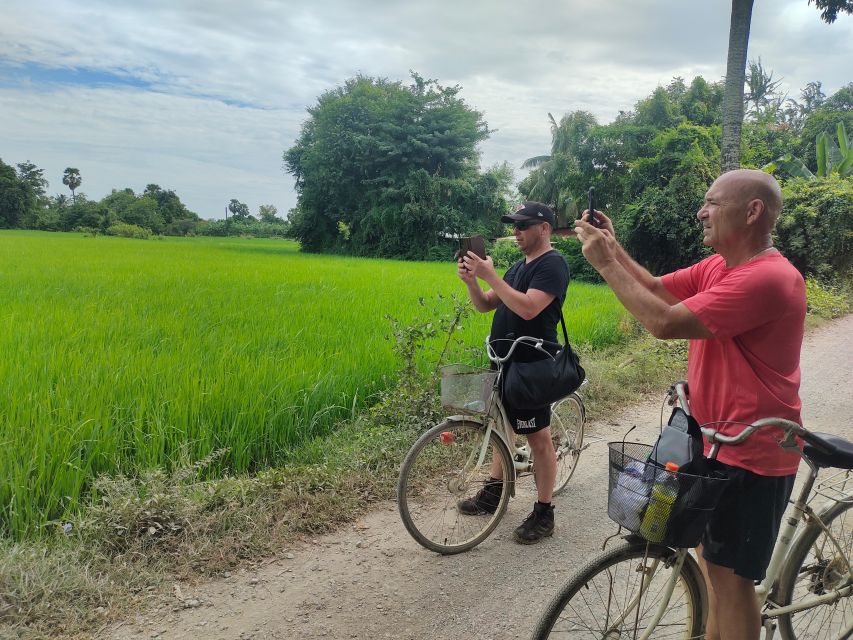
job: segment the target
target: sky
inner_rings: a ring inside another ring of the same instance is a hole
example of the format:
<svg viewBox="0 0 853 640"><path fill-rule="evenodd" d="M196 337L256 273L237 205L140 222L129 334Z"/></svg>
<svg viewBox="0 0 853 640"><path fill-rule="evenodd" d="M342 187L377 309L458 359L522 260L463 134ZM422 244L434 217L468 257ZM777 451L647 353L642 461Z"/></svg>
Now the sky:
<svg viewBox="0 0 853 640"><path fill-rule="evenodd" d="M205 218L222 218L232 197L246 203L254 215L261 204L273 204L282 216L297 203L293 180L283 167L282 153L293 145L318 96L358 74L408 82L412 71L448 86L459 85L466 104L482 112L493 134L480 147L483 168L507 161L521 180L523 160L550 151L549 111L556 118L575 110L590 110L603 125L676 77L721 80L725 73L731 2L727 0L427 0L421 3L386 0L75 0L4 0L0 28L0 159L11 165L29 160L44 170L49 194L69 193L61 179L65 167L78 167L83 181L79 191L98 201L113 189L131 188L139 194L150 182L175 191L187 207ZM809 81L820 81L827 97L853 80L853 16L843 15L827 26L808 0L755 0L748 58L762 61L793 99Z"/></svg>

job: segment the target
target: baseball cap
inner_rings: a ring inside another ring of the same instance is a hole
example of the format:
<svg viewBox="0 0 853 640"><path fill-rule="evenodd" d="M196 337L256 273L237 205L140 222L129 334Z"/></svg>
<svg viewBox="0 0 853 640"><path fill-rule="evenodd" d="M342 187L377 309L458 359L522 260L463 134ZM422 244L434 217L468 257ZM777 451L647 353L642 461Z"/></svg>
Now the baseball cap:
<svg viewBox="0 0 853 640"><path fill-rule="evenodd" d="M501 217L501 222L508 223L512 223L524 220L538 220L550 223L552 230L556 225L556 218L554 213L547 205L537 202L524 202L514 213L505 215Z"/></svg>

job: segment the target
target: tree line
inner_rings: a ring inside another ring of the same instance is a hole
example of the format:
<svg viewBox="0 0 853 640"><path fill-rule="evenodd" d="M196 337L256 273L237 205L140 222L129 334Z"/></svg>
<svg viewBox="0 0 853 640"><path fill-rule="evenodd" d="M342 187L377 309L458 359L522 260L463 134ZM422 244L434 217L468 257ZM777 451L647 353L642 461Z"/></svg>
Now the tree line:
<svg viewBox="0 0 853 640"><path fill-rule="evenodd" d="M293 212L291 233L306 250L416 259L450 259L458 236L479 233L494 239L509 232L497 221L515 199L536 200L551 204L566 227L584 210L587 188L595 186L600 206L612 217L630 252L655 274L699 261L706 253L695 216L708 186L720 172L725 84L696 77L689 83L676 77L604 126L588 111L571 111L558 120L549 113L552 139L550 153L529 159L521 166L532 171L513 189L512 169L505 165L480 170L476 145L491 133L481 114L459 98L459 87L447 88L413 73L411 85L359 75L321 96L304 123L298 141L283 154L286 169L296 177L297 205ZM827 98L820 82L809 82L796 100L779 91L779 82L759 59L749 63L745 79L744 117L738 154L740 165L774 171L784 186L786 204L775 239L803 273L835 280L848 273L853 259L853 141L845 132L853 130L853 82ZM578 278L596 280L574 242L559 242Z"/></svg>
<svg viewBox="0 0 853 640"><path fill-rule="evenodd" d="M692 214L700 207L706 188L720 172L723 85L695 77L689 85L677 77L666 87L659 87L629 111L622 111L612 124L600 125L592 114L581 110L566 114L558 121L551 116L551 153L526 160L525 166L534 170L518 185L523 197L551 203L563 221L573 220L584 208L587 187L595 186L599 204L612 218L628 250L655 274L696 262L708 252L700 244L701 233ZM797 100L779 92L779 83L760 61L750 61L746 78L745 111L740 148L741 166L773 171L782 184L786 203L777 230L777 243L803 273L836 279L848 273L853 257L849 240L853 231L853 141L846 131L853 131L853 82L827 98L818 81L807 84Z"/></svg>
<svg viewBox="0 0 853 640"><path fill-rule="evenodd" d="M129 188L114 190L99 201L91 200L83 193L77 191L84 181L79 169L70 166L63 172L62 182L71 192L71 198L61 193L50 197L47 193L49 183L41 169L28 160L11 167L0 159L0 228L54 231L79 231L145 238L151 235L228 235L247 234L265 236L284 236L289 224L278 215L275 205L260 205L257 217L251 214L247 205L236 199L230 201L226 220L204 220L185 206L174 191L165 189L156 184L148 184L140 194Z"/></svg>

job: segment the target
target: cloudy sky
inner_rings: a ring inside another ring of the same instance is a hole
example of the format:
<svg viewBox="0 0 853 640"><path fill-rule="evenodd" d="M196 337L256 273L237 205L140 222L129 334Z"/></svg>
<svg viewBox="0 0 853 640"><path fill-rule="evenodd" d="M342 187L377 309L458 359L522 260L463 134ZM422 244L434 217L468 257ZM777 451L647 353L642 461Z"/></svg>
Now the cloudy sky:
<svg viewBox="0 0 853 640"><path fill-rule="evenodd" d="M60 180L65 167L78 167L84 180L80 191L98 200L115 188L142 190L150 182L176 191L187 206L205 218L221 218L231 197L246 203L254 214L260 204L274 204L283 215L296 203L292 179L283 171L281 153L294 143L307 111L319 95L358 73L408 81L410 69L448 85L460 84L465 102L483 112L493 134L481 147L483 166L508 161L516 170L525 158L548 152L550 137L547 115L589 109L604 124L676 76L717 80L724 76L730 11L730 0L427 0L421 3L386 0L135 0L5 0L0 28L0 158L9 165L29 160L45 170L50 194L68 192ZM827 26L807 0L755 0L748 58L761 60L794 98L809 81L820 81L827 96L853 80L853 17L844 15Z"/></svg>

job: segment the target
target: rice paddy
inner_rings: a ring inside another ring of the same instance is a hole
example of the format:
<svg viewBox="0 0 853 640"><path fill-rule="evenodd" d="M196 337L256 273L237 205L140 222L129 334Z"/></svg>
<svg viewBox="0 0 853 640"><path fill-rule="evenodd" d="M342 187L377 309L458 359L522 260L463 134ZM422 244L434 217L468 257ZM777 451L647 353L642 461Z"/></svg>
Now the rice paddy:
<svg viewBox="0 0 853 640"><path fill-rule="evenodd" d="M75 509L98 474L133 474L143 469L199 459L220 448L228 451L217 463L232 473L248 472L285 462L305 440L327 432L370 402L377 392L393 383L398 366L393 353L388 314L404 324L424 320L437 306L451 310L450 294L465 295L453 264L403 262L303 254L289 241L234 238L173 238L146 240L30 232L0 232L0 536L19 538L37 534ZM564 312L573 344L601 346L619 341L624 313L607 288L572 283ZM473 314L460 334L467 345L480 345L489 329L490 315Z"/></svg>

